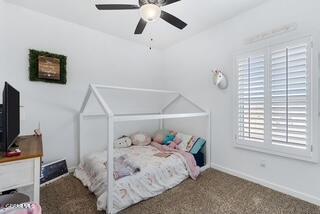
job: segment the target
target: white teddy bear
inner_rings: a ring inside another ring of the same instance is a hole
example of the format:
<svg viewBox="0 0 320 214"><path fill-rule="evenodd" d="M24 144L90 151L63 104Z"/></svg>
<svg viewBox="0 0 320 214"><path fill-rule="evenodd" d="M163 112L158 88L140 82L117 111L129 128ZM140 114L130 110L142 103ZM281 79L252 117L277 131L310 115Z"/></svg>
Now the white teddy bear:
<svg viewBox="0 0 320 214"><path fill-rule="evenodd" d="M129 137L125 136L123 136L118 139L114 141L114 148L126 148L131 146L132 145L132 141Z"/></svg>

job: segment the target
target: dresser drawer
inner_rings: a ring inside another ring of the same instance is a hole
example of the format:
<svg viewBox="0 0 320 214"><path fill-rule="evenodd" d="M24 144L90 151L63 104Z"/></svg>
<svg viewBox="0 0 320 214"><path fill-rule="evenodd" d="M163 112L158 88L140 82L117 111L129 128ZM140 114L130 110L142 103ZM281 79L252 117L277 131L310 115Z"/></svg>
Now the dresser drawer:
<svg viewBox="0 0 320 214"><path fill-rule="evenodd" d="M33 175L34 169L34 160L32 159L26 159L28 160L15 161L13 162L0 164L0 191L3 191L23 186L27 185L32 184L34 179Z"/></svg>

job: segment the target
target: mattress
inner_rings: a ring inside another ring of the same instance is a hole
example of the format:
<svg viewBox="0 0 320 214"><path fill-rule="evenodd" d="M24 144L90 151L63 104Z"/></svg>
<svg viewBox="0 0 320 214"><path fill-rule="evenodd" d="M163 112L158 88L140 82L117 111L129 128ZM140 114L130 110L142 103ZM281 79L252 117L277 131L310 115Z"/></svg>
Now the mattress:
<svg viewBox="0 0 320 214"><path fill-rule="evenodd" d="M125 177L115 181L115 186L113 194L114 198L114 204L112 212L117 212L143 200L156 196L171 188L176 186L188 177L188 172L185 160L180 154L176 153L166 158L153 156L160 151L152 146L133 146L128 148L116 149L114 151L114 156L116 157L126 154L134 163L140 167L141 171L133 175ZM106 168L107 152L103 151L86 156L84 159L76 170L74 175L97 196L97 210L106 210L106 203L107 195L106 188L107 170Z"/></svg>

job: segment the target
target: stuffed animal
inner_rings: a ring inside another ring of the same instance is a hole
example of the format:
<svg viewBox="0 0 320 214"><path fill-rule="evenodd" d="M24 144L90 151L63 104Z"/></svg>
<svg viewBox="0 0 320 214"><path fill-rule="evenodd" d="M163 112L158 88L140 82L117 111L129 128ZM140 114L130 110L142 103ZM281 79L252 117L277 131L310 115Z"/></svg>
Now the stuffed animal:
<svg viewBox="0 0 320 214"><path fill-rule="evenodd" d="M135 134L134 134L130 137L132 141L132 144L138 146L146 146L150 144L151 142L151 137L143 133L137 133Z"/></svg>
<svg viewBox="0 0 320 214"><path fill-rule="evenodd" d="M174 136L171 132L168 136L167 135L163 142L164 145L168 145L174 141L175 135Z"/></svg>
<svg viewBox="0 0 320 214"><path fill-rule="evenodd" d="M132 145L132 141L129 137L125 136L123 136L118 139L114 141L114 148L126 148L131 146Z"/></svg>
<svg viewBox="0 0 320 214"><path fill-rule="evenodd" d="M163 144L168 145L172 144L170 143L175 143L176 147L177 146L183 141L178 137L176 136L177 134L177 132L172 130L170 130L168 135L166 137L163 142Z"/></svg>
<svg viewBox="0 0 320 214"><path fill-rule="evenodd" d="M170 148L174 149L178 149L179 147L179 145L182 141L180 138L176 137L172 140L170 140L164 143L164 144L169 146ZM171 138L170 136L169 138Z"/></svg>
<svg viewBox="0 0 320 214"><path fill-rule="evenodd" d="M169 134L176 136L177 134L177 132L173 130L171 130L170 129Z"/></svg>
<svg viewBox="0 0 320 214"><path fill-rule="evenodd" d="M169 131L165 129L161 129L159 130L155 133L153 137L153 141L159 143L159 144L163 144L163 142L167 135L169 135Z"/></svg>

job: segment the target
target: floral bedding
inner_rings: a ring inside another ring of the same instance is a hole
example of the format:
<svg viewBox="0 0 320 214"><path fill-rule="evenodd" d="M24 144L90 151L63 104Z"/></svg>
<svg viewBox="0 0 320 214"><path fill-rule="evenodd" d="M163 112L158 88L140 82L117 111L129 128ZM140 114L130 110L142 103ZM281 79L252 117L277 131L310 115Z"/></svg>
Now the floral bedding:
<svg viewBox="0 0 320 214"><path fill-rule="evenodd" d="M133 175L125 177L115 181L115 186L113 194L114 200L113 212L117 212L143 200L156 196L180 183L188 177L188 172L185 159L179 153L175 153L166 158L153 156L160 151L156 148L151 146L133 146L128 148L114 149L114 156L116 157L126 154L134 163L140 167L141 171ZM94 192L97 197L97 206L98 210L106 210L106 200L107 196L106 187L107 171L106 167L107 151L102 152L95 153L86 157L75 171L75 176L82 181L83 184L88 187L90 191Z"/></svg>

